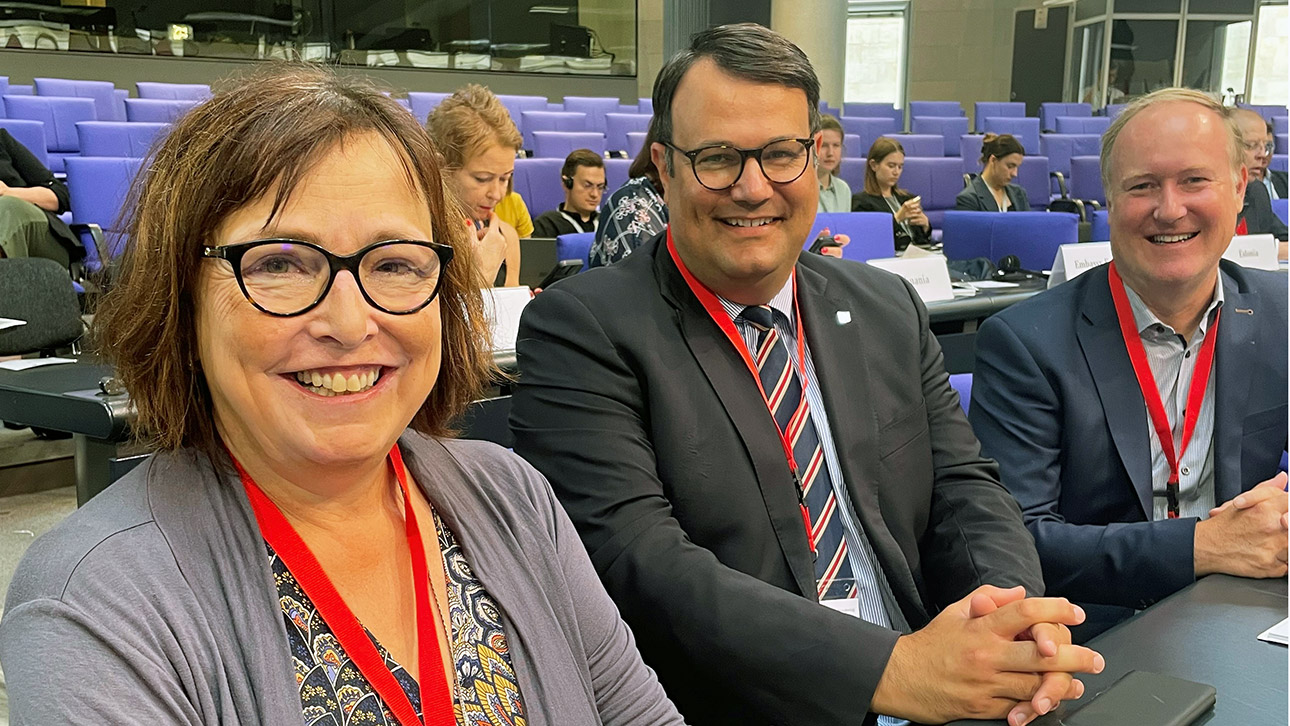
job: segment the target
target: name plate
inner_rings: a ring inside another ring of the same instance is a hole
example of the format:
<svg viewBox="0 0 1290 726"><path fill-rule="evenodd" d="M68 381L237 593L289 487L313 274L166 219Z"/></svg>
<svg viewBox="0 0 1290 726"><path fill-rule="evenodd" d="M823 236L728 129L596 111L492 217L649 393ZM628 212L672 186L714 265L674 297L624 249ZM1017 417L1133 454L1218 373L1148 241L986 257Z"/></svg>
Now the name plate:
<svg viewBox="0 0 1290 726"><path fill-rule="evenodd" d="M1272 234L1261 234L1259 235L1243 235L1235 236L1224 254L1223 258L1249 268L1275 271L1279 269L1278 258L1278 243Z"/></svg>
<svg viewBox="0 0 1290 726"><path fill-rule="evenodd" d="M514 350L522 311L532 298L532 294L529 288L525 286L516 287L484 288L482 298L485 313L490 323L494 351Z"/></svg>
<svg viewBox="0 0 1290 726"><path fill-rule="evenodd" d="M924 303L954 299L946 258L937 255L916 258L883 258L867 260L868 264L901 276L913 286Z"/></svg>
<svg viewBox="0 0 1290 726"><path fill-rule="evenodd" d="M1096 242L1094 243L1082 243L1064 244L1059 247L1053 263L1048 283L1049 289L1074 278L1088 270L1109 262L1112 258L1110 242Z"/></svg>

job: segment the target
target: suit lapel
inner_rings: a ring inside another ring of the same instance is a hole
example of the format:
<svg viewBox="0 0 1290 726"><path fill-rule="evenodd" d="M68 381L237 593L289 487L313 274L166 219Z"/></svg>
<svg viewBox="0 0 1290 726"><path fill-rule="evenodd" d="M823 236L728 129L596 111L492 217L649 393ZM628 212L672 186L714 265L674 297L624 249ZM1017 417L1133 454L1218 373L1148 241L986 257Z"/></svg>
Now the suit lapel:
<svg viewBox="0 0 1290 726"><path fill-rule="evenodd" d="M1150 445L1146 409L1118 324L1107 277L1107 266L1084 273L1091 277L1080 302L1080 323L1077 329L1077 337L1097 391L1112 439L1142 508L1144 519L1152 520L1152 496Z"/></svg>
<svg viewBox="0 0 1290 726"><path fill-rule="evenodd" d="M982 177L978 176L972 181L976 186L976 192L983 201L986 211L991 211L996 212L1000 211L996 201Z"/></svg>
<svg viewBox="0 0 1290 726"><path fill-rule="evenodd" d="M872 410L866 403L875 401L869 373L871 342L882 338L868 326L868 317L860 310L853 310L853 300L829 294L827 277L798 264L799 303L810 355L823 396L824 405L845 483L858 519L874 550L879 565L905 613L926 614L909 563L885 524L877 494L878 448L878 424L876 415L857 415Z"/></svg>
<svg viewBox="0 0 1290 726"><path fill-rule="evenodd" d="M1242 361L1259 360L1261 355L1257 333L1257 318L1260 312L1257 292L1240 290L1239 285L1220 268L1220 280L1224 287L1224 301L1217 334L1215 357L1214 457L1215 493L1217 502L1222 503L1237 495L1242 487L1240 467L1242 436L1241 424L1247 408L1252 382Z"/></svg>
<svg viewBox="0 0 1290 726"><path fill-rule="evenodd" d="M756 480L770 520L793 577L803 595L815 593L814 565L799 508L797 496L776 427L757 386L742 358L689 289L661 240L656 251L655 270L663 296L676 310L681 335L737 431L756 474ZM734 452L714 452L714 456L729 456Z"/></svg>

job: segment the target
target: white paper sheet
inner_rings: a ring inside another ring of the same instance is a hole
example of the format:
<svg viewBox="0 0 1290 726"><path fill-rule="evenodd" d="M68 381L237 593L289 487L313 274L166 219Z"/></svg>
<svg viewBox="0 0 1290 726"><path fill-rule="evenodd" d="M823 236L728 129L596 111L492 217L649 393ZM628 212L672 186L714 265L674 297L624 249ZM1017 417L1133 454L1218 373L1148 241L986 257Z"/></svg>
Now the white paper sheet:
<svg viewBox="0 0 1290 726"><path fill-rule="evenodd" d="M47 358L21 359L0 362L0 370L21 371L44 366L68 363L76 363L77 361L72 359L53 357Z"/></svg>
<svg viewBox="0 0 1290 726"><path fill-rule="evenodd" d="M1286 645L1290 644L1290 618L1286 618L1262 633L1257 637L1261 640L1282 645Z"/></svg>
<svg viewBox="0 0 1290 726"><path fill-rule="evenodd" d="M0 317L0 330L3 330L15 327L26 325L26 321Z"/></svg>

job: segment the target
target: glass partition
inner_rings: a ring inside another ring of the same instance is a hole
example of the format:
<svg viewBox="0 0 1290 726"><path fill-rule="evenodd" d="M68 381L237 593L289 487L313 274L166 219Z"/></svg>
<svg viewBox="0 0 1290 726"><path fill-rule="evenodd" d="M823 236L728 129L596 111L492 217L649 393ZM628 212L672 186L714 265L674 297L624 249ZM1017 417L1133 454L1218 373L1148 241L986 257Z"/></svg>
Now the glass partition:
<svg viewBox="0 0 1290 726"><path fill-rule="evenodd" d="M1218 97L1232 98L1243 92L1248 62L1252 21L1246 20L1189 20L1186 25L1183 64L1182 85L1188 87L1209 92Z"/></svg>
<svg viewBox="0 0 1290 726"><path fill-rule="evenodd" d="M1089 103L1095 108L1100 108L1106 103L1104 94L1102 66L1104 55L1103 37L1104 31L1104 22L1075 27L1074 42L1070 56L1071 63L1070 76L1072 87L1068 89L1067 98L1077 98L1078 102Z"/></svg>
<svg viewBox="0 0 1290 726"><path fill-rule="evenodd" d="M636 0L448 0L442 1L386 0L358 3L335 0L64 0L66 7L53 0L20 2L0 2L0 37L8 48L19 48L182 57L249 59L304 59L352 65L612 75L636 74Z"/></svg>

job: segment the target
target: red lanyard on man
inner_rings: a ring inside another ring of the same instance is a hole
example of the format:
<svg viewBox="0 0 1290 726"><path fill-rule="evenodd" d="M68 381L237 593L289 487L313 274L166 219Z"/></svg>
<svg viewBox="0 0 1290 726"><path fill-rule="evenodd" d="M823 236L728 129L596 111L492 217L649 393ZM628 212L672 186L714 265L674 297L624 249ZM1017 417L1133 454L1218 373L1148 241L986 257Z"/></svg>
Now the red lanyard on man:
<svg viewBox="0 0 1290 726"><path fill-rule="evenodd" d="M1167 515L1170 519L1179 518L1179 472L1180 462L1189 444L1197 422L1209 379L1212 366L1221 310L1216 313L1213 324L1209 326L1196 363L1186 401L1184 412L1184 425L1180 445L1176 449L1173 435L1155 379L1148 362L1124 284L1113 261L1108 270L1109 284L1123 338L1152 423L1169 466L1169 478L1166 485Z"/></svg>
<svg viewBox="0 0 1290 726"><path fill-rule="evenodd" d="M418 648L418 678L424 722L417 717L414 707L357 619L343 600L311 551L278 508L263 492L238 462L234 461L263 535L314 604L348 656L402 726L448 726L456 723L429 597L429 583L426 554L412 505L404 463L397 443L388 454L404 499L405 531L411 556L416 606L416 628Z"/></svg>
<svg viewBox="0 0 1290 726"><path fill-rule="evenodd" d="M792 475L809 545L813 554L815 550L809 513L805 503L805 497L791 443L786 433L774 418L774 410L763 387L757 366L742 337L717 296L690 272L675 249L669 224L667 228L667 249L690 289L742 358L759 390L778 434ZM805 398L805 349L803 325L796 293L796 272L792 277L794 314L796 321L797 362L801 392L801 398Z"/></svg>

